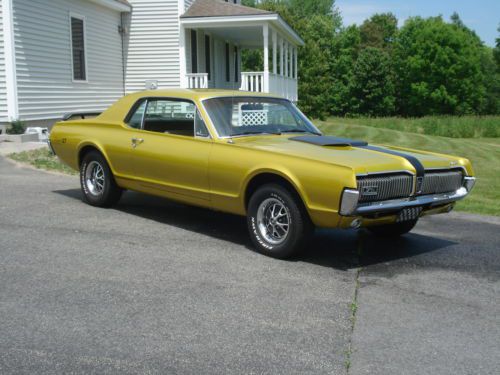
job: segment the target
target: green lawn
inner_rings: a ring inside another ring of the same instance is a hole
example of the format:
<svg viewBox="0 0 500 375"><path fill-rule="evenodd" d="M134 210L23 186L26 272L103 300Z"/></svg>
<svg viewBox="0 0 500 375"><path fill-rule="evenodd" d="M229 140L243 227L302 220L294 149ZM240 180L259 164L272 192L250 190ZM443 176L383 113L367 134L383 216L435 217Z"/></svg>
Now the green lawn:
<svg viewBox="0 0 500 375"><path fill-rule="evenodd" d="M343 137L353 138L367 141L371 143L379 143L396 145L400 146L462 156L471 160L478 180L472 194L464 200L457 203L456 210L500 216L500 138L452 138L419 134L369 126L358 125L351 119L347 123L342 119L330 119L326 121L314 121L323 133Z"/></svg>
<svg viewBox="0 0 500 375"><path fill-rule="evenodd" d="M489 137L491 138L500 137L500 116L491 116L427 116L419 118L386 117L374 118L365 117L359 118L332 118L327 122L370 126L373 127L390 129L422 134L442 136L456 138L474 138Z"/></svg>
<svg viewBox="0 0 500 375"><path fill-rule="evenodd" d="M46 170L55 171L68 174L77 174L77 172L66 165L60 162L58 158L54 155L46 148L39 149L11 154L7 156L16 161L23 163L28 164L37 168Z"/></svg>
<svg viewBox="0 0 500 375"><path fill-rule="evenodd" d="M405 132L378 127L359 125L355 123L353 119L346 121L342 119L330 119L326 121L314 121L326 135L327 134L364 140L373 143L382 143L463 156L472 161L478 180L474 189L470 196L457 204L457 210L500 216L500 138L452 138ZM46 148L9 155L14 160L32 165L38 168L72 174L77 173L65 165L61 164L58 159L50 154Z"/></svg>

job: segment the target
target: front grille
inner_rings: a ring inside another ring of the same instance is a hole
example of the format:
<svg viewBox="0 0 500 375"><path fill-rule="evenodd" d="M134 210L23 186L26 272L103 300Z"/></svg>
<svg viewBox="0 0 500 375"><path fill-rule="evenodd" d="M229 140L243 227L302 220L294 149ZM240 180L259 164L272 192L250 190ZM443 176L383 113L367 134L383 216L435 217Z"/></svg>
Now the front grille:
<svg viewBox="0 0 500 375"><path fill-rule="evenodd" d="M455 191L460 188L463 184L463 174L461 170L451 170L447 171L426 171L423 181L421 195L430 194L445 193Z"/></svg>
<svg viewBox="0 0 500 375"><path fill-rule="evenodd" d="M373 176L359 176L357 180L358 189L360 193L359 202L370 202L409 197L413 190L413 176L408 174L391 174L393 175Z"/></svg>
<svg viewBox="0 0 500 375"><path fill-rule="evenodd" d="M357 183L359 194L359 202L362 203L379 201L409 197L412 194L414 185L414 178L411 174L395 174L358 176ZM463 174L461 170L456 169L452 170L426 171L424 177L420 195L446 193L458 190L463 184Z"/></svg>

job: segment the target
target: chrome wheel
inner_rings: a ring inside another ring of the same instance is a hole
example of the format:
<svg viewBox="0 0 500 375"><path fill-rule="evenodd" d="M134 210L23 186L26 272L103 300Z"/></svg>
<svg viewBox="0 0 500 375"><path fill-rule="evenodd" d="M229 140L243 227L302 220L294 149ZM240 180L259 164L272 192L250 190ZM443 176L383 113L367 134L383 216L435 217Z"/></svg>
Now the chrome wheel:
<svg viewBox="0 0 500 375"><path fill-rule="evenodd" d="M100 163L94 160L89 163L85 171L85 184L88 190L92 195L96 196L102 194L104 189L105 181L104 169Z"/></svg>
<svg viewBox="0 0 500 375"><path fill-rule="evenodd" d="M291 222L291 218L289 210L281 201L275 198L267 198L259 205L257 213L257 223L258 229L262 237L271 244L276 245L280 244L285 241L288 235Z"/></svg>

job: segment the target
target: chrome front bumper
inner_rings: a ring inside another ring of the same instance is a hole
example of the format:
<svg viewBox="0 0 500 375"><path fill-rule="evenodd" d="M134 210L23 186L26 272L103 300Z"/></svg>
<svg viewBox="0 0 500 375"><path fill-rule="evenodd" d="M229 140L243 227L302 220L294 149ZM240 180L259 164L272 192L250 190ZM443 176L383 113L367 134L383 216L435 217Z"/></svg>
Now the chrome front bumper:
<svg viewBox="0 0 500 375"><path fill-rule="evenodd" d="M463 186L454 192L418 196L399 199L381 201L377 202L362 203L358 203L359 191L354 189L345 189L343 193L341 201L340 214L344 216L366 216L370 215L397 212L405 208L412 207L421 206L425 208L430 208L444 205L455 202L467 196L472 189L475 183L475 177L465 177Z"/></svg>

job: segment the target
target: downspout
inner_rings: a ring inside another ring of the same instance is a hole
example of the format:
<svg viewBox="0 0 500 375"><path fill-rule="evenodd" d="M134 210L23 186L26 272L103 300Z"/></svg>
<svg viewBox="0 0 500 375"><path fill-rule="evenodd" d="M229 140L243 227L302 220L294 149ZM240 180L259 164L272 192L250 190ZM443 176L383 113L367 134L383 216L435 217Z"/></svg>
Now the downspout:
<svg viewBox="0 0 500 375"><path fill-rule="evenodd" d="M6 86L7 110L8 121L14 121L19 119L19 114L17 90L16 65L15 46L13 12L13 7L12 0L2 0L2 2L4 45L5 66Z"/></svg>
<svg viewBox="0 0 500 375"><path fill-rule="evenodd" d="M122 75L123 91L123 95L127 94L126 93L126 70L125 43L124 39L126 36L126 29L124 25L124 18L125 12L121 12L120 15L120 23L119 30L121 37L121 41L122 63Z"/></svg>

